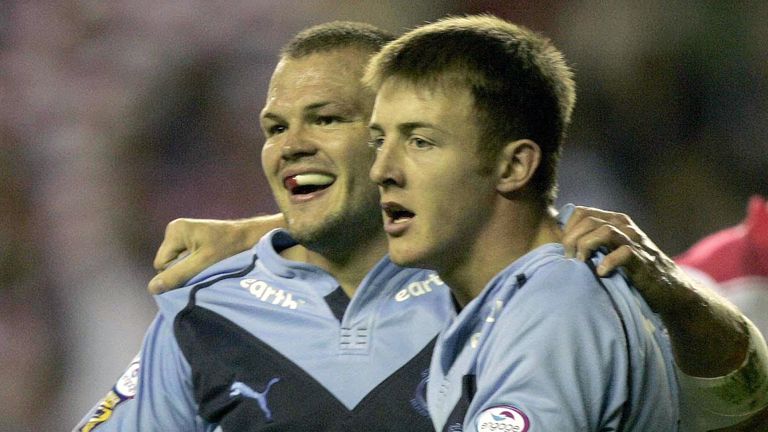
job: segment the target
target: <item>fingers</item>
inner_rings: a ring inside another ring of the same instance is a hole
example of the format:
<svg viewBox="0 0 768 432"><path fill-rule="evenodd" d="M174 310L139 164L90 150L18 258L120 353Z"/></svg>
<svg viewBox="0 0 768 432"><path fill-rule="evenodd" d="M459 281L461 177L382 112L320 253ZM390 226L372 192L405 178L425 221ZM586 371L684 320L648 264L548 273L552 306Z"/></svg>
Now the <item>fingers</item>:
<svg viewBox="0 0 768 432"><path fill-rule="evenodd" d="M156 254L153 265L160 273L149 282L148 290L154 294L161 293L181 286L196 274L220 260L248 249L265 233L274 228L284 226L285 222L281 214L264 216L244 220L228 221L181 218L168 223L163 241Z"/></svg>
<svg viewBox="0 0 768 432"><path fill-rule="evenodd" d="M576 207L571 217L566 224L562 241L567 257L585 260L596 250L602 246L612 249L633 242L639 242L643 239L643 235L629 217L622 213L612 212L586 207Z"/></svg>
<svg viewBox="0 0 768 432"><path fill-rule="evenodd" d="M583 219L592 217L604 220L608 218L610 212L595 208L582 206L576 206L573 212L566 225L565 229L567 230L571 227L579 224Z"/></svg>
<svg viewBox="0 0 768 432"><path fill-rule="evenodd" d="M185 270L186 266L176 266L186 260L190 254L185 240L185 236L187 221L183 219L176 219L169 223L166 228L164 238L157 252L153 262L154 269L159 272L148 284L148 289L151 294L160 294L169 290L179 287L192 277L194 274L188 275L189 271Z"/></svg>
<svg viewBox="0 0 768 432"><path fill-rule="evenodd" d="M563 234L562 243L565 249L565 255L569 258L574 258L577 256L579 243L584 237L589 235L598 227L605 223L602 221L596 220L591 217L583 215L583 213L578 215L575 211L574 214L569 220L564 229ZM574 216L579 216L578 220L574 220Z"/></svg>
<svg viewBox="0 0 768 432"><path fill-rule="evenodd" d="M636 258L635 251L630 245L626 244L619 247L610 252L597 267L597 274L602 277L605 277L622 266L628 269L628 273L632 273L638 267L634 265Z"/></svg>
<svg viewBox="0 0 768 432"><path fill-rule="evenodd" d="M609 253L601 262L596 269L598 276L605 277L609 275L620 267L624 269L626 276L633 282L635 286L644 296L653 294L656 287L652 282L653 278L650 274L655 270L653 267L653 258L637 248L628 244L619 247Z"/></svg>
<svg viewBox="0 0 768 432"><path fill-rule="evenodd" d="M171 289L167 287L163 278L162 271L161 273L152 278L149 282L147 288L151 295L156 295L161 294Z"/></svg>
<svg viewBox="0 0 768 432"><path fill-rule="evenodd" d="M151 294L158 294L178 288L182 286L198 273L199 273L201 268L205 268L207 260L203 255L198 253L188 254L185 253L178 256L178 258L172 262L155 276L148 284L148 289Z"/></svg>
<svg viewBox="0 0 768 432"><path fill-rule="evenodd" d="M603 220L590 217L581 221L578 225L571 227L569 231L564 232L563 240L562 241L565 248L567 257L576 258L583 261L589 258L598 248L603 247L610 249L614 249L632 242L630 238L617 228Z"/></svg>
<svg viewBox="0 0 768 432"><path fill-rule="evenodd" d="M154 269L159 272L163 270L179 257L179 254L188 249L184 238L184 226L187 222L182 219L176 219L169 223L166 228L164 238L157 252L153 262Z"/></svg>

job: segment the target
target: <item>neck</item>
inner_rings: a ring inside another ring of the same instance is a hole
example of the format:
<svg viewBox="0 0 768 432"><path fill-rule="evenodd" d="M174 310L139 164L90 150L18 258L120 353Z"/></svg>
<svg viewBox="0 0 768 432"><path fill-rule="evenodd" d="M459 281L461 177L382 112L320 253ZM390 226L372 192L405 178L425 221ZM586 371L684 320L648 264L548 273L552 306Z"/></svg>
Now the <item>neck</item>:
<svg viewBox="0 0 768 432"><path fill-rule="evenodd" d="M303 262L317 266L323 269L333 276L340 285L343 291L351 298L364 278L373 267L387 252L387 242L384 233L379 229L377 233L369 233L360 237L353 245L336 245L332 251L321 251L311 250L301 245L287 249L281 253L283 257L294 261Z"/></svg>
<svg viewBox="0 0 768 432"><path fill-rule="evenodd" d="M520 257L544 244L560 242L562 234L557 222L554 210L531 204L506 202L496 209L488 222L480 232L460 261L450 263L437 271L450 288L459 305L464 306L479 295L492 278Z"/></svg>

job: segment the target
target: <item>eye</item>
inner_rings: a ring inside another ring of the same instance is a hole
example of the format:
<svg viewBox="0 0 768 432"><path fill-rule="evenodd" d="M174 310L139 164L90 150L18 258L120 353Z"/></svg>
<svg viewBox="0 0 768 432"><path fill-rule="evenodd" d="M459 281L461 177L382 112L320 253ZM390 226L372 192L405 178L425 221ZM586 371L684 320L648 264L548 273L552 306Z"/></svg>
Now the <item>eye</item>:
<svg viewBox="0 0 768 432"><path fill-rule="evenodd" d="M409 144L413 147L419 149L427 149L433 147L433 143L423 138L419 137L411 137L409 140Z"/></svg>
<svg viewBox="0 0 768 432"><path fill-rule="evenodd" d="M368 146L377 151L379 151L382 147L384 143L384 137L382 136L380 137L376 137L372 138L367 142Z"/></svg>
<svg viewBox="0 0 768 432"><path fill-rule="evenodd" d="M315 119L314 123L319 126L327 126L341 121L342 119L340 117L336 116L319 116Z"/></svg>
<svg viewBox="0 0 768 432"><path fill-rule="evenodd" d="M269 137L280 134L286 131L287 130L287 126L280 124L275 124L267 127L265 131L267 136Z"/></svg>

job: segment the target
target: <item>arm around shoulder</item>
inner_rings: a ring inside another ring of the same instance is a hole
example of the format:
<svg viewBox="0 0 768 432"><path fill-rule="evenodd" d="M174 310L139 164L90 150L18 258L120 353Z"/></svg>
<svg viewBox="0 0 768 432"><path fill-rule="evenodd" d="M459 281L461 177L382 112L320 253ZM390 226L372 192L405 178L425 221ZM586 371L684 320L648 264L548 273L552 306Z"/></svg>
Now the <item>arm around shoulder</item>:
<svg viewBox="0 0 768 432"><path fill-rule="evenodd" d="M156 254L154 266L159 273L148 283L148 290L153 294L157 294L178 288L204 269L223 259L241 252L253 246L265 234L273 229L284 227L285 223L282 214L276 214L245 219L231 220L176 219L167 226L164 239Z"/></svg>

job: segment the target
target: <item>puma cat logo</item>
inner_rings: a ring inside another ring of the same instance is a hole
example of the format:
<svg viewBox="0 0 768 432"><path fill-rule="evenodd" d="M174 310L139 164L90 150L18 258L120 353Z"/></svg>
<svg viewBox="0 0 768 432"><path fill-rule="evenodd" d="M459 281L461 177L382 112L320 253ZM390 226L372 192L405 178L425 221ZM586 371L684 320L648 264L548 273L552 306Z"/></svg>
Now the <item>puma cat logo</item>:
<svg viewBox="0 0 768 432"><path fill-rule="evenodd" d="M272 385L280 381L280 378L275 377L270 380L262 393L254 390L245 383L238 381L234 382L231 386L230 396L232 397L240 395L244 397L255 399L258 403L268 422L272 422L272 414L267 403L267 395Z"/></svg>

